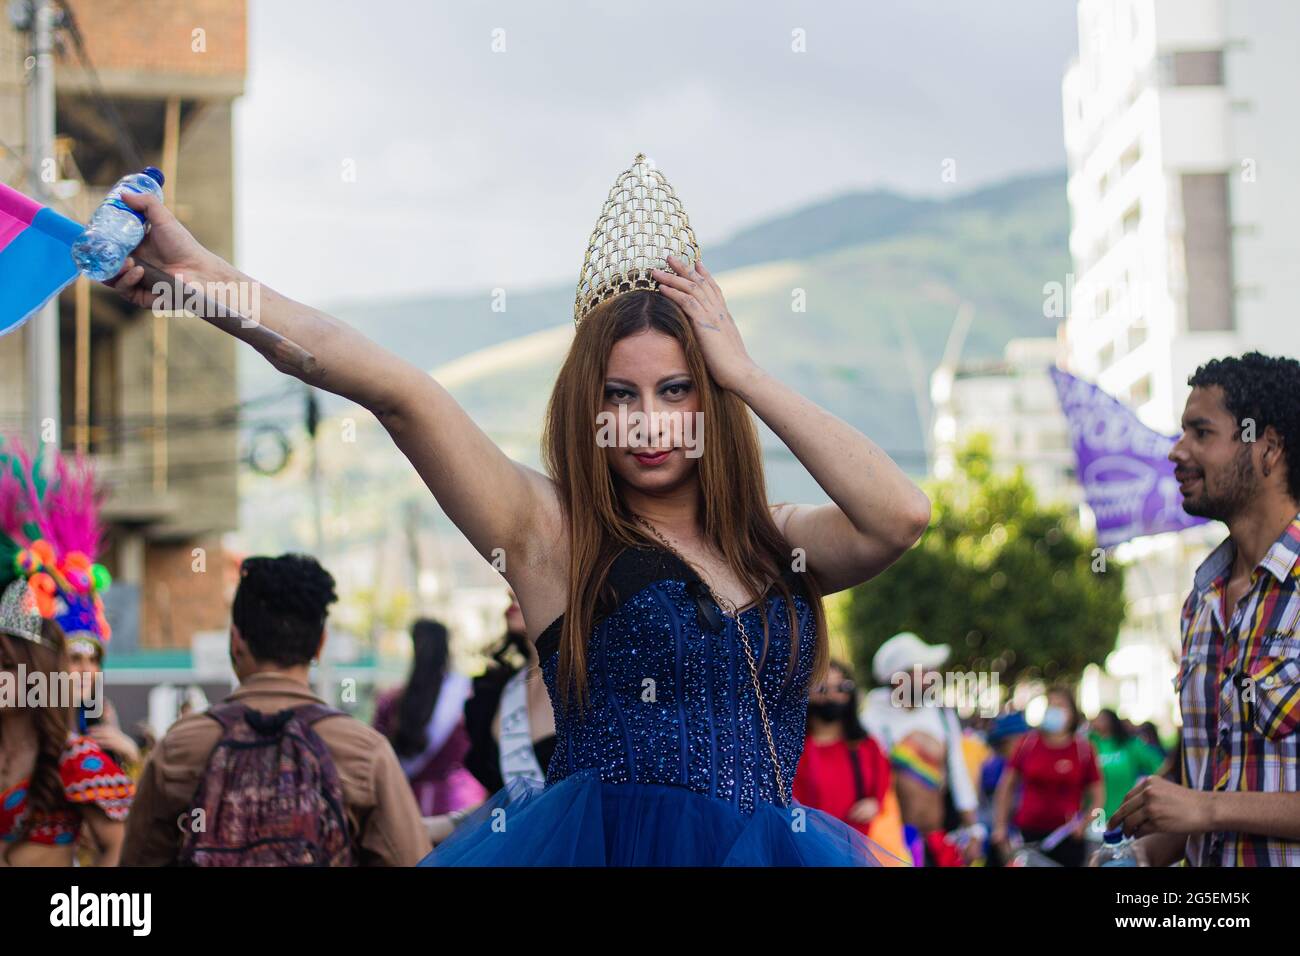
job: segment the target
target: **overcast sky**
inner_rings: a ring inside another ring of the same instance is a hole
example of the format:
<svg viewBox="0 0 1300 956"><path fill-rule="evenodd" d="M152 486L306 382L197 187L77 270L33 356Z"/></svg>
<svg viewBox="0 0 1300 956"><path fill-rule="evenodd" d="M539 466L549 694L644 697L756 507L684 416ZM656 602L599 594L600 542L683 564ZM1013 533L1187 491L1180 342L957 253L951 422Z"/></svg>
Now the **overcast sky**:
<svg viewBox="0 0 1300 956"><path fill-rule="evenodd" d="M613 180L641 150L655 161L683 200L707 261L708 245L761 218L849 190L882 187L935 196L1028 172L1063 167L1060 79L1077 45L1074 0L886 0L627 2L380 0L250 0L248 86L236 109L238 262L255 277L309 303L575 282L588 237ZM955 160L956 183L941 177L948 159ZM807 52L792 50L799 30Z"/></svg>

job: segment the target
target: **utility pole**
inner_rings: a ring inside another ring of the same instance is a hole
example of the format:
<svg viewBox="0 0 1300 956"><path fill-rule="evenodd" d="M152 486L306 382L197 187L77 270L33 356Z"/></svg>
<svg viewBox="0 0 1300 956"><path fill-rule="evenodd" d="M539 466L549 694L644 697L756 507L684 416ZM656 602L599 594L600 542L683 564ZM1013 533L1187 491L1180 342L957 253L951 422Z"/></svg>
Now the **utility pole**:
<svg viewBox="0 0 1300 956"><path fill-rule="evenodd" d="M47 206L53 200L52 191L47 187L58 179L54 155L55 101L54 64L52 50L56 13L52 0L30 0L29 51L31 66L28 75L27 117L28 187L31 198ZM30 439L38 446L48 439L61 444L59 336L59 308L56 296L28 321L25 331Z"/></svg>
<svg viewBox="0 0 1300 956"><path fill-rule="evenodd" d="M317 435L320 419L319 403L314 388L304 382L305 396L305 425L310 441L310 478L313 512L313 522L315 555L318 560L324 561L323 548L324 544L321 478Z"/></svg>

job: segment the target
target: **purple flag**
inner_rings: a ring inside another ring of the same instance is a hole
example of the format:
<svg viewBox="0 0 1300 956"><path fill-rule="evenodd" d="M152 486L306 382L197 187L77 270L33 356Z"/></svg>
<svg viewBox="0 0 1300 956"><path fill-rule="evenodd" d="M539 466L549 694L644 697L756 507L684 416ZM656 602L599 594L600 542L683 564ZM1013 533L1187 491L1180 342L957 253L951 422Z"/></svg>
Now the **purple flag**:
<svg viewBox="0 0 1300 956"><path fill-rule="evenodd" d="M1098 388L1054 367L1050 369L1068 425L1077 462L1077 475L1096 520L1098 544L1106 548L1141 536L1178 530L1206 523L1205 519L1189 515L1182 509L1182 497L1174 476L1174 464L1166 458L1177 439L1159 434L1141 423L1133 411Z"/></svg>

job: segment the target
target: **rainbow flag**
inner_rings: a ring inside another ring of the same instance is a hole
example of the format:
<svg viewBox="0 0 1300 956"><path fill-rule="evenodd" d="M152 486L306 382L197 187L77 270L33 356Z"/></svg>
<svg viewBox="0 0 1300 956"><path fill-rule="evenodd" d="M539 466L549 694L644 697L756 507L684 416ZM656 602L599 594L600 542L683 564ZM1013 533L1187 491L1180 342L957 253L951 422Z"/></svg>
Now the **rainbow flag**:
<svg viewBox="0 0 1300 956"><path fill-rule="evenodd" d="M0 183L0 335L6 334L19 326L75 278L77 271L69 248L82 231L82 226Z"/></svg>
<svg viewBox="0 0 1300 956"><path fill-rule="evenodd" d="M892 766L896 773L908 776L916 780L929 790L938 789L944 783L945 769L942 760L921 752L913 743L906 739L895 744L889 752L889 758Z"/></svg>

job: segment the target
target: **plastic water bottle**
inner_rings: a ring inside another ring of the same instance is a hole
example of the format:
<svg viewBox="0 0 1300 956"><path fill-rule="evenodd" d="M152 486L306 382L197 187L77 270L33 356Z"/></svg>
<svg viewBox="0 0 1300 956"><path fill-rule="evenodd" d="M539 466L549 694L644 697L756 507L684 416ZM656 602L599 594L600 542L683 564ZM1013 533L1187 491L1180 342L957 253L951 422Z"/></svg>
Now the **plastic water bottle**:
<svg viewBox="0 0 1300 956"><path fill-rule="evenodd" d="M126 259L141 242L145 234L145 216L125 204L120 198L122 192L149 193L162 199L163 173L151 165L139 173L131 174L118 181L94 213L89 224L72 246L71 252L79 270L92 279L102 281L113 278L121 271Z"/></svg>
<svg viewBox="0 0 1300 956"><path fill-rule="evenodd" d="M1102 847L1098 850L1097 863L1098 867L1137 867L1142 865L1138 859L1134 841L1124 836L1122 829L1113 829L1105 832Z"/></svg>

